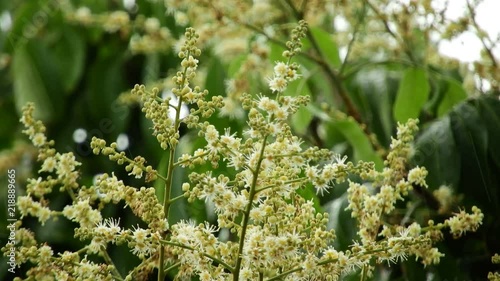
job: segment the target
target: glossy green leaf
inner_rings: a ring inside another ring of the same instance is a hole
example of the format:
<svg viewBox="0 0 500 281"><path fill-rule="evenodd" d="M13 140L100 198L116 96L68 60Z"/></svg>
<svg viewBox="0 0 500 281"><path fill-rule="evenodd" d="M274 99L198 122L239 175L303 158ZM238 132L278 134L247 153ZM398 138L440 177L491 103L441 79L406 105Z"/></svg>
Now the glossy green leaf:
<svg viewBox="0 0 500 281"><path fill-rule="evenodd" d="M307 184L304 188L300 188L296 190L297 194L308 201L312 201L316 212L321 213L323 212L323 209L320 203L320 200L314 188L311 184Z"/></svg>
<svg viewBox="0 0 500 281"><path fill-rule="evenodd" d="M339 68L341 66L341 62L337 45L335 41L333 40L333 36L329 33L323 29L316 27L311 27L310 31L321 52L321 55L326 58L328 63L335 68ZM311 41L307 38L303 39L303 44L304 50L314 47Z"/></svg>
<svg viewBox="0 0 500 281"><path fill-rule="evenodd" d="M307 107L302 107L298 109L298 111L292 116L291 121L291 123L292 127L297 134L303 135L307 133L307 130L309 125L313 118L313 114L311 113L311 109Z"/></svg>
<svg viewBox="0 0 500 281"><path fill-rule="evenodd" d="M422 130L422 132L415 142L415 151L411 161L414 166L423 166L428 170L427 183L432 188L437 188L442 185L450 185L456 188L460 179L460 155L454 140L450 125L450 120L447 116L435 122L430 126Z"/></svg>
<svg viewBox="0 0 500 281"><path fill-rule="evenodd" d="M391 83L387 69L381 67L375 69L358 72L353 78L347 81L346 86L351 97L362 117L373 133L375 133L379 142L383 145L388 146L391 140L393 125L393 119L391 111L392 106L391 95L396 94L397 88Z"/></svg>
<svg viewBox="0 0 500 281"><path fill-rule="evenodd" d="M426 71L420 68L409 68L404 73L401 81L399 87L393 110L394 110L394 117L396 121L404 123L411 118L418 118L422 109L428 98L429 94L430 88Z"/></svg>
<svg viewBox="0 0 500 281"><path fill-rule="evenodd" d="M108 128L102 133L111 134L115 136L122 132L126 122L127 112L120 109L115 102L120 93L126 89L124 78L122 73L123 67L123 59L119 56L102 55L91 67L87 77L88 81L87 85L86 94L87 101L91 106L87 107L90 119L95 124L105 123L109 124Z"/></svg>
<svg viewBox="0 0 500 281"><path fill-rule="evenodd" d="M319 136L323 142L323 146L333 150L339 153L341 153L334 149L340 145L344 146L344 152L348 145L346 138L333 122L328 122L329 117L323 118L321 114L319 118L318 115L323 112L319 108L312 106L313 111L315 107L317 110L312 113L322 121L318 124L318 128L315 128L316 132Z"/></svg>
<svg viewBox="0 0 500 281"><path fill-rule="evenodd" d="M376 169L381 170L383 167L383 161L381 157L376 153L370 141L357 122L350 118L342 120L332 122L336 128L343 134L353 148L354 150L354 163L361 160L366 161L374 161Z"/></svg>
<svg viewBox="0 0 500 281"><path fill-rule="evenodd" d="M34 117L45 122L50 121L54 116L54 109L46 86L44 82L39 68L36 64L33 57L33 52L27 48L27 45L22 45L14 52L12 69L13 75L14 99L17 111L20 113L23 107L29 102L35 102L35 108Z"/></svg>
<svg viewBox="0 0 500 281"><path fill-rule="evenodd" d="M312 115L311 110L306 107L301 107L291 118L291 125L295 132L302 135L305 134L310 123L313 118L313 113ZM290 83L285 91L285 95L293 96L294 97L298 96L303 95L311 96L311 94L305 79L299 79Z"/></svg>
<svg viewBox="0 0 500 281"><path fill-rule="evenodd" d="M447 81L448 87L446 91L443 96L437 112L439 117L440 117L447 113L454 106L467 98L467 94L461 84L456 81L457 80L449 79Z"/></svg>
<svg viewBox="0 0 500 281"><path fill-rule="evenodd" d="M488 135L488 150L489 154L493 159L498 167L500 168L500 129L500 100L496 99L492 97L483 97L477 100L477 107L480 114L482 118L482 121L487 129Z"/></svg>
<svg viewBox="0 0 500 281"><path fill-rule="evenodd" d="M220 95L225 96L225 83L224 83L226 76L223 65L221 64L220 60L215 57L210 60L208 67L207 75L205 83L205 87L209 92L210 96L216 95Z"/></svg>
<svg viewBox="0 0 500 281"><path fill-rule="evenodd" d="M60 31L59 39L52 49L55 61L54 62L58 68L64 92L69 93L75 88L83 72L85 61L85 43L81 35L72 28L65 28Z"/></svg>
<svg viewBox="0 0 500 281"><path fill-rule="evenodd" d="M450 123L455 140L460 152L462 161L461 178L461 192L470 195L469 200L479 202L485 202L492 199L490 195L490 188L492 188L491 179L489 173L487 158L488 142L488 134L485 126L476 108L469 103L462 103L453 110L450 114Z"/></svg>
<svg viewBox="0 0 500 281"><path fill-rule="evenodd" d="M33 21L34 16L40 9L41 2L37 1L23 1L15 11L12 15L12 27L8 35L6 48L13 51L23 47L28 41L34 37L36 28L40 26Z"/></svg>
<svg viewBox="0 0 500 281"><path fill-rule="evenodd" d="M349 204L347 197L347 193L346 193L340 197L335 199L324 205L323 207L328 214L330 219L327 228L335 230L336 238L334 242L335 247L340 250L346 250L351 245L353 240L357 238L357 221L351 217L351 212L346 209Z"/></svg>

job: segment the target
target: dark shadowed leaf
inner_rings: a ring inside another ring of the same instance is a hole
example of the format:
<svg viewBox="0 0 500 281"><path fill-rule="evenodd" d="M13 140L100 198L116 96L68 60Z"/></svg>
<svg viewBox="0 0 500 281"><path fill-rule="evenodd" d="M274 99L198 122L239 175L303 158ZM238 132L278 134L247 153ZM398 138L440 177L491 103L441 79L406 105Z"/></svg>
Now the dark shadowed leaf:
<svg viewBox="0 0 500 281"><path fill-rule="evenodd" d="M488 150L489 154L493 159L498 167L500 167L500 106L500 100L490 97L485 97L477 100L477 107L481 116L485 126L488 132Z"/></svg>
<svg viewBox="0 0 500 281"><path fill-rule="evenodd" d="M431 188L437 188L442 184L450 185L456 188L460 179L460 154L456 146L450 126L450 118L446 116L430 125L430 126L423 130L421 135L417 139L415 145L415 153L412 159L412 164L416 166L424 166L428 171L427 182Z"/></svg>
<svg viewBox="0 0 500 281"><path fill-rule="evenodd" d="M463 103L453 109L450 115L451 127L455 141L460 152L462 163L460 187L460 191L466 194L471 202L488 202L493 203L490 190L493 186L491 180L487 159L488 141L488 133L485 125L482 121L479 113L475 107L469 103Z"/></svg>
<svg viewBox="0 0 500 281"><path fill-rule="evenodd" d="M81 35L77 31L70 27L66 27L61 30L59 35L60 37L56 44L53 47L52 51L54 55L55 61L54 63L58 68L64 92L69 93L73 90L81 77L84 67L86 53L85 52L85 43Z"/></svg>

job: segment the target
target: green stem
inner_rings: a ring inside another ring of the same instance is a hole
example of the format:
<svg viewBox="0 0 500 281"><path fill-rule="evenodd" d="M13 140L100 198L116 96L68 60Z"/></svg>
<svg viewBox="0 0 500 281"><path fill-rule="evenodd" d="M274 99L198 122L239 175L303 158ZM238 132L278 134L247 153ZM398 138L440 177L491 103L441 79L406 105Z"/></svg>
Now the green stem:
<svg viewBox="0 0 500 281"><path fill-rule="evenodd" d="M286 184L297 183L307 181L307 178L305 177L301 177L303 178L297 178L292 180L284 181L280 184ZM267 189L269 189L278 186L277 184L273 184L271 185L265 186L261 188L256 190L256 194Z"/></svg>
<svg viewBox="0 0 500 281"><path fill-rule="evenodd" d="M167 175L165 183L165 190L164 194L163 203L164 216L168 221L169 209L172 202L170 198L171 194L172 185L173 179L173 171L175 167L174 162L175 159L176 145L171 145L171 148L169 152L169 157ZM159 253L158 276L158 281L164 281L166 273L163 268L165 261L165 250L163 245L160 245ZM175 131L179 131L180 121L180 110L182 105L183 97L179 96L176 112L174 125ZM186 81L187 66L183 71L182 78L181 84L177 87L180 91L183 87L187 80ZM162 239L165 239L167 234L167 230L162 233ZM186 57L189 57L189 53L188 53Z"/></svg>
<svg viewBox="0 0 500 281"><path fill-rule="evenodd" d="M167 179L165 185L165 191L163 201L164 217L168 220L169 209L171 204L171 200L170 198L171 194L171 190L173 179L174 162L175 152L175 147L172 147L169 153L168 169L167 174ZM160 246L159 264L158 269L159 270L158 277L158 281L163 281L165 278L165 271L163 270L164 260L164 247ZM165 238L166 234L165 231L161 238ZM180 110L176 114L176 121L178 117ZM182 98L179 98L179 103L182 103Z"/></svg>
<svg viewBox="0 0 500 281"><path fill-rule="evenodd" d="M347 49L346 55L339 70L339 75L342 76L346 68L350 54L351 54L352 48L357 38L358 32L359 32L365 17L366 13L366 4L364 1L363 4L362 13L359 15L355 25L352 33L352 37L348 44Z"/></svg>
<svg viewBox="0 0 500 281"><path fill-rule="evenodd" d="M261 165L268 136L266 135L263 140L259 158L257 165L253 173L253 177L252 182L249 193L249 201L245 211L243 215L243 222L241 228L241 232L239 242L237 259L236 262L233 275L233 281L238 281L240 272L243 255L243 251L245 240L246 233L250 220L250 214L252 207L253 199L257 192L257 182L258 176L260 172Z"/></svg>
<svg viewBox="0 0 500 281"><path fill-rule="evenodd" d="M179 262L177 263L176 263L168 267L163 271L168 272L171 270L180 266L182 264Z"/></svg>
<svg viewBox="0 0 500 281"><path fill-rule="evenodd" d="M180 195L171 199L170 200L170 204L171 204L177 200L178 200L184 197L184 194Z"/></svg>
<svg viewBox="0 0 500 281"><path fill-rule="evenodd" d="M221 265L226 269L231 272L234 270L230 265L218 258L209 254L202 252L194 248L180 243L172 242L164 240L160 240L160 242L168 245L177 247L190 250L193 251L195 251L208 258Z"/></svg>
<svg viewBox="0 0 500 281"><path fill-rule="evenodd" d="M483 36L483 33L476 20L476 14L474 10L474 8L471 4L469 0L466 1L467 5L467 8L469 12L472 25L476 31L486 53L490 59L492 64L496 69L498 66L497 61L494 54L492 50L488 45L485 39L485 38L488 39L490 47L496 45L492 43L490 37L486 36Z"/></svg>
<svg viewBox="0 0 500 281"><path fill-rule="evenodd" d="M108 253L106 249L101 249L101 252L100 252L106 263L113 266L113 270L112 271L115 276L115 278L119 280L123 280L123 278L117 269L114 263Z"/></svg>
<svg viewBox="0 0 500 281"><path fill-rule="evenodd" d="M365 3L366 4L372 9L377 16L382 22L386 31L404 48L404 51L410 60L414 63L418 62L417 61L413 54L409 45L409 42L400 37L390 28L389 23L385 18L382 11L379 10L374 4L369 1L371 0L366 0Z"/></svg>
<svg viewBox="0 0 500 281"><path fill-rule="evenodd" d="M318 63L325 73L330 81L330 83L338 94L346 107L346 111L348 115L352 116L358 123L363 124L360 114L354 105L344 88L338 75L324 59L324 54L323 54L319 45L309 29L307 29L306 35L316 53L319 55L320 59L317 63ZM301 12L296 9L291 0L285 0L285 1L291 9L294 15L297 20L302 20L302 16Z"/></svg>

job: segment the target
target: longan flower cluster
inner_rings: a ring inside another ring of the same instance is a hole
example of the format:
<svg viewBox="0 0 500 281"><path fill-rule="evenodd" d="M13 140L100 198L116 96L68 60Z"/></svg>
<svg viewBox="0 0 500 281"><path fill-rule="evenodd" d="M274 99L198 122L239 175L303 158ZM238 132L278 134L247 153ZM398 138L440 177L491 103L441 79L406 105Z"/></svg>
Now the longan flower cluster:
<svg viewBox="0 0 500 281"><path fill-rule="evenodd" d="M71 22L82 24L86 26L100 26L106 31L110 33L120 32L123 34L127 34L130 32L131 22L130 17L128 13L124 11L114 11L110 13L97 15L92 13L92 11L87 7L81 7L73 11L67 8L65 12L67 19Z"/></svg>
<svg viewBox="0 0 500 281"><path fill-rule="evenodd" d="M220 111L220 116L228 116L231 118L243 118L245 113L242 109L240 102L242 94L250 92L251 84L250 80L255 78L251 73L261 73L265 77L269 71L271 65L268 59L270 51L270 47L267 43L267 38L263 36L258 36L256 40L251 43L250 52L234 75L226 81L226 97L224 97L224 106Z"/></svg>
<svg viewBox="0 0 500 281"><path fill-rule="evenodd" d="M144 18L143 16L138 16L134 22L134 30L136 33L131 36L130 43L129 47L133 53L143 53L148 54L152 53L165 52L169 50L172 45L173 38L169 29L165 27L162 27L160 21L156 18L152 17L148 18Z"/></svg>
<svg viewBox="0 0 500 281"><path fill-rule="evenodd" d="M117 145L115 141L108 146L106 146L106 141L97 137L93 137L91 141L90 145L94 154L98 155L101 154L108 156L111 161L116 161L120 165L128 163L125 169L131 175L138 179L143 177L144 172L146 172L146 181L149 182L155 180L157 176L157 172L149 165L147 166L145 165L146 161L143 157L137 156L133 159L128 158L124 151L118 152L117 149Z"/></svg>
<svg viewBox="0 0 500 281"><path fill-rule="evenodd" d="M177 268L176 278L208 280L264 280L335 280L360 268L365 276L370 276L374 269L372 262L397 262L416 255L424 265L437 264L443 255L433 245L442 238L442 229L448 226L454 236L477 230L484 216L475 206L472 215L462 212L438 225L429 220L427 228L414 221L408 225L394 225L385 219L394 211L396 202L405 198L415 185L427 187L425 180L427 172L423 167L407 168L414 134L418 128L415 119L398 126L397 138L393 140L383 171L376 171L373 163L361 162L354 164L326 149L306 148L301 139L293 134L286 120L309 101L309 97L292 97L282 94L288 82L298 78L297 67L290 59L300 51L300 41L307 31L304 21L293 32L284 55L288 63L277 62L274 68L275 83L270 83L269 88L278 94L272 97L241 95L242 108L248 111L248 125L239 136L227 129L223 132L212 123L199 120L208 117L224 105L221 96L206 100L207 92L190 85L197 72L200 49L196 46L199 36L189 27L184 34L185 44L179 47L182 68L171 78L175 86L171 92L177 100L176 104L169 103L171 98L159 97L157 88L148 93L144 85L134 87L133 93L141 97L143 112L152 122L153 133L162 148L169 151L167 175L163 176L146 163L143 157L127 158L124 152L118 152L115 142L108 146L104 140L93 138L91 144L94 153L105 155L119 164L128 164L125 168L131 175L140 178L146 173L146 181L158 178L165 182L163 202L159 202L154 188L128 186L113 175L104 174L98 177L94 185L87 187L76 184L78 164L72 154L59 154L49 147L54 143L46 140L44 125L32 118L33 106L26 107L22 121L27 127L26 133L41 152L42 173L54 173L52 178L31 180L28 187L31 195L19 198L18 204L23 214L38 217L42 223L54 215L60 215L80 225L75 229L75 237L91 242L77 253L66 252L56 257L48 245L38 245L32 233L19 228L19 248L21 262L31 262L36 265L28 275L32 278L44 279L55 268L60 279L75 276L81 279L109 280L114 279L133 280L156 269L159 280L163 280L170 269ZM307 200L298 194L301 190L313 188L318 193L327 192L334 184L349 181L347 198L352 215L358 222L358 238L345 252L334 249L335 231L328 227L330 217L320 211L313 200ZM167 223L171 204L181 197L171 197L177 167L193 168L208 162L212 164L212 171L198 170L190 173L188 182L181 184L187 201L202 200L214 207L218 225L181 221L171 226ZM113 265L106 248L109 243L127 246L142 262L124 279ZM116 204L121 201L148 226L129 229L120 226L117 219L103 217L100 211L108 204ZM179 128L182 121L207 143L190 154L184 154L175 162L176 148L180 138ZM59 211L49 210L43 197L52 191L53 186L62 183L73 202ZM104 263L95 264L79 253L102 256ZM191 106L189 115L181 119L181 107L186 104ZM216 235L219 231L232 233L228 239ZM41 197L37 202L31 198ZM174 117L168 113L174 111Z"/></svg>
<svg viewBox="0 0 500 281"><path fill-rule="evenodd" d="M142 187L139 189L124 185L122 181L118 180L114 175L111 176L104 174L99 176L96 182L96 190L99 195L99 200L104 203L116 203L122 200L130 207L134 214L148 224L148 226L151 230L160 232L168 229L168 224L164 217L163 209L156 196L154 188L148 188Z"/></svg>
<svg viewBox="0 0 500 281"><path fill-rule="evenodd" d="M214 204L219 227L227 228L238 235L241 245L237 253L228 254L232 258L241 256L235 263L237 274L251 278L258 272L267 276L279 276L279 270L295 272L286 277L293 281L299 278L320 278L326 274L334 279L361 266L369 268L369 261L376 256L379 260L396 261L412 254L436 262L441 255L431 245L431 240L419 233L407 238L405 233L414 232L411 228L401 236L393 235L381 244L374 241L382 224L381 213L391 213L397 199L403 199L400 192L407 192L412 183L424 183L425 170L418 167L409 172L408 180L401 183L397 190L389 185L393 178L386 179L389 170L378 175L371 164L360 163L356 166L337 155L311 154L308 161L304 161L301 141L292 135L289 127L283 122L288 116L286 106L297 101L284 95L275 100L262 96L255 99L246 94L243 99L243 106L249 110L249 129L245 132L246 140L234 137L227 132L222 137L213 125L202 126L201 135L208 141L205 149L197 150L193 156L183 155L179 160L180 165L193 166L215 158L213 154L220 154L220 160L228 162L237 172L233 180L225 175L212 176L212 172L190 174L190 183L183 184L183 190L190 201L197 199L208 201ZM335 236L333 232L326 230L327 214L317 214L311 202L305 202L302 198L294 196L295 191L309 182L320 192L327 189L331 181L344 182L351 173L367 179L372 177L378 181L387 183L377 195L371 196L363 185L351 183L351 190L355 195L350 196L354 213L360 216L362 245L355 246L349 253L338 252L328 248ZM208 256L192 253L181 274L199 274L208 278L212 276L209 272L219 272L221 267L206 269L212 265ZM407 125L401 125L397 149L392 155L391 160L404 165L409 154L409 144L413 139L414 122ZM205 254L205 247L218 247L208 239L197 238L174 232L172 239L180 239L190 243L189 250ZM234 270L232 260L216 260L228 270ZM203 233L207 226L203 225L188 231L190 233ZM331 163L311 166L311 162L320 161L323 157ZM242 215L244 221L235 223ZM356 186L360 187L361 193L356 192ZM193 268L192 264L203 264Z"/></svg>
<svg viewBox="0 0 500 281"><path fill-rule="evenodd" d="M463 211L435 227L431 220L425 231L416 222L407 227L399 226L389 226L382 215L389 215L394 211L396 202L403 199L412 189L413 184L427 187L425 180L428 172L422 167L416 167L405 173L410 153L410 145L413 140L413 135L418 129L415 120L410 120L405 124L399 124L397 138L392 140L391 149L385 162L386 167L382 172L372 171L364 175L364 179L371 182L365 183L349 182L348 195L349 204L347 209L351 210L351 215L358 220L358 236L360 237L362 246L368 249L380 247L388 247L391 251L382 251L377 259L389 261L404 259L410 255L414 255L421 260L424 265L437 264L443 255L438 249L432 246L436 242L442 239L441 229L448 226L452 235L459 236L468 231L475 231L482 222L484 216L476 206L472 208L473 214L468 214ZM387 238L381 243L375 242L381 237Z"/></svg>
<svg viewBox="0 0 500 281"><path fill-rule="evenodd" d="M301 39L306 36L307 28L307 23L302 20L297 27L292 30L291 41L286 42L287 50L283 51L283 56L288 59L288 63L279 62L275 64L274 71L274 76L269 79L269 87L273 92L277 92L281 93L285 90L289 82L296 80L299 76L297 72L299 66L295 63L290 63L290 59L297 54L300 50L302 46Z"/></svg>
<svg viewBox="0 0 500 281"><path fill-rule="evenodd" d="M27 275L38 280L53 274L65 281L70 276L87 279L91 276L96 280L114 280L120 276L107 255L106 250L108 243L121 244L126 243L130 248L132 253L143 259L152 255L157 251L162 234L169 228L162 206L158 201L154 189L143 187L139 189L126 186L114 176L110 177L106 174L99 176L95 186L85 187L78 184L78 173L76 169L80 164L72 153L59 154L53 149L54 141L47 141L43 124L33 118L34 104L28 104L24 109L21 121L26 127L25 132L39 149L38 159L43 162L39 172L48 176L28 180L28 196L19 196L17 205L22 216L30 215L38 218L42 225L52 217L63 216L79 225L75 230L75 237L90 240L90 244L80 251L103 256L109 264L99 264L88 261L85 256L82 260L78 253L67 252L56 257L48 245L37 245L33 235L26 229L20 228L20 222L16 227L17 243L16 263L21 264L29 261L37 266L31 268ZM110 202L115 204L123 200L135 215L147 223L149 229L136 228L132 230L119 227L119 221L111 218L103 219L101 209ZM132 160L116 150L116 144L105 147L105 141L96 138L92 139L92 148L98 153L103 153L120 164L129 163L126 168L132 175L141 176L143 171L155 173L150 166L144 167L145 159L139 156ZM52 193L55 186L58 186L61 192L68 192L73 202L59 211L49 209L49 202L44 196ZM132 280L134 275L139 273L132 272L129 279ZM148 263L144 263L143 267L147 267Z"/></svg>
<svg viewBox="0 0 500 281"><path fill-rule="evenodd" d="M145 86L136 85L131 93L140 96L143 104L142 110L147 118L153 122L153 134L157 139L163 149L173 148L177 145L180 136L178 130L181 122L186 123L190 128L198 126L199 117L208 118L215 112L215 109L223 106L223 98L219 96L214 96L208 101L204 99L208 94L207 90L202 91L198 86L191 88L189 82L195 78L198 65L197 57L202 53L195 45L199 36L195 32L193 28L187 28L184 35L185 39L185 43L180 49L178 55L182 60L181 62L182 70L179 71L171 78L176 87L171 90L173 94L177 97L177 104L171 105L169 96L164 99L158 97L158 89L154 88L151 92L147 92ZM181 109L184 104L191 105L197 107L191 109L190 114L182 119L180 115ZM174 119L169 114L169 110L175 110Z"/></svg>
<svg viewBox="0 0 500 281"><path fill-rule="evenodd" d="M173 39L169 29L161 26L160 21L153 17L149 18L139 15L132 20L128 12L119 10L108 13L98 14L93 14L91 10L87 7L81 7L75 10L69 9L64 10L66 17L70 22L86 26L98 27L109 33L115 33L119 32L123 37L128 36L132 33L130 37L130 50L134 53L146 53L146 54L169 51L172 44Z"/></svg>
<svg viewBox="0 0 500 281"><path fill-rule="evenodd" d="M454 216L446 220L445 223L450 229L450 233L456 237L460 237L468 231L476 231L481 224L484 217L480 209L473 205L472 210L473 214L469 214L462 210L462 211Z"/></svg>
<svg viewBox="0 0 500 281"><path fill-rule="evenodd" d="M500 279L500 273L498 272L489 272L488 275L488 280L491 281L499 281ZM497 253L496 253L492 256L491 260L493 264L500 264L500 255Z"/></svg>
<svg viewBox="0 0 500 281"><path fill-rule="evenodd" d="M39 160L45 160L47 157L55 155L55 150L50 148L50 147L54 145L54 141L48 141L45 135L46 131L46 128L41 120L37 120L33 117L35 108L33 103L28 103L23 110L23 114L20 121L26 129L22 132L27 135L35 147L36 147L42 150L39 156Z"/></svg>
<svg viewBox="0 0 500 281"><path fill-rule="evenodd" d="M75 169L81 165L75 158L72 152L62 154L58 153L52 147L55 141L49 140L45 137L46 128L41 121L33 119L34 105L30 102L23 110L21 121L26 129L22 132L28 135L34 146L39 149L38 160L43 162L39 173L46 174L46 177L39 177L36 179L29 179L27 187L28 196L20 196L18 199L18 206L19 210L23 216L30 215L38 218L43 225L51 216L53 212L48 208L49 202L44 196L51 193L54 187L58 187L62 191L72 192L79 188L78 179L78 173Z"/></svg>

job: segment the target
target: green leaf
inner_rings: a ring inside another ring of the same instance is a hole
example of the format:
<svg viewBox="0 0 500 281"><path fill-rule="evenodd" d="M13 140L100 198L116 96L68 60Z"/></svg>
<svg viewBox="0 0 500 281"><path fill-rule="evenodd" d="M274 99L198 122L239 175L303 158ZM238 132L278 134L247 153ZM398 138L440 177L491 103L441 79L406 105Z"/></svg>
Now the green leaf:
<svg viewBox="0 0 500 281"><path fill-rule="evenodd" d="M226 75L223 66L218 58L214 57L210 61L208 67L205 85L205 89L209 90L209 96L220 95L225 96L225 86L224 82Z"/></svg>
<svg viewBox="0 0 500 281"><path fill-rule="evenodd" d="M415 152L411 163L416 166L424 166L428 171L427 182L431 188L437 188L443 184L450 185L457 188L460 178L460 155L455 143L450 126L450 118L447 116L428 126L417 139L415 145Z"/></svg>
<svg viewBox="0 0 500 281"><path fill-rule="evenodd" d="M14 99L17 111L20 113L27 102L34 102L36 107L35 108L34 117L45 122L52 121L54 109L49 96L48 90L43 80L42 75L34 60L34 54L28 49L28 45L22 45L13 53L13 64L12 69L13 75Z"/></svg>
<svg viewBox="0 0 500 281"><path fill-rule="evenodd" d="M311 109L306 107L301 107L291 118L291 124L294 131L301 135L305 134L310 123L313 118L313 114L311 113ZM294 97L302 95L306 96L311 96L311 93L305 79L299 79L290 83L285 91L285 95L293 96Z"/></svg>
<svg viewBox="0 0 500 281"><path fill-rule="evenodd" d="M336 236L334 243L335 248L342 250L347 250L350 245L352 245L352 241L356 239L357 233L357 223L355 219L351 217L351 212L345 210L349 204L346 193L340 197L335 199L325 204L323 207L328 214L330 219L328 225L327 224L328 229L334 229Z"/></svg>
<svg viewBox="0 0 500 281"><path fill-rule="evenodd" d="M487 129L488 135L488 148L489 154L494 160L496 165L500 168L500 144L500 129L500 101L492 97L482 97L477 100L477 106L478 110L482 117L482 121Z"/></svg>
<svg viewBox="0 0 500 281"><path fill-rule="evenodd" d="M392 104L391 96L397 92L397 89L390 80L388 71L384 66L376 68L358 72L353 78L348 80L346 84L353 101L372 132L376 134L379 141L382 145L389 146L393 127L393 122L391 110Z"/></svg>
<svg viewBox="0 0 500 281"><path fill-rule="evenodd" d="M157 178L154 183L155 193L157 197L159 202L163 202L165 193L165 183L163 179ZM163 176L167 176L167 172L168 164L169 154L165 152L166 153L162 153L161 159L156 169L158 173L159 174Z"/></svg>
<svg viewBox="0 0 500 281"><path fill-rule="evenodd" d="M13 104L12 100L4 100L4 102L0 103L0 120L2 120L2 126L0 126L0 151L5 148L10 147L11 142L16 135L12 133L15 132L18 126L19 122L16 112L16 110Z"/></svg>
<svg viewBox="0 0 500 281"><path fill-rule="evenodd" d="M40 10L41 2L37 1L24 1L19 3L20 5L16 8L14 13L12 16L13 18L12 27L8 35L7 41L11 44L6 45L6 49L9 50L16 51L24 46L33 36L34 38L36 28L39 27L33 20L36 13Z"/></svg>
<svg viewBox="0 0 500 281"><path fill-rule="evenodd" d="M85 49L85 42L80 34L73 28L66 27L62 29L59 39L52 49L54 55L55 63L58 68L62 83L63 91L67 93L71 92L76 86L82 75L84 67L86 50Z"/></svg>
<svg viewBox="0 0 500 281"><path fill-rule="evenodd" d="M420 68L410 68L406 70L400 83L394 107L394 118L399 122L403 123L412 118L418 118L422 109L428 98L429 94L430 88L426 71Z"/></svg>
<svg viewBox="0 0 500 281"><path fill-rule="evenodd" d="M439 105L437 113L439 118L440 117L447 113L454 106L467 98L467 94L461 84L455 80L451 79L447 79L448 88L443 97Z"/></svg>
<svg viewBox="0 0 500 281"><path fill-rule="evenodd" d="M231 60L231 61L228 68L227 74L229 77L233 77L240 69L243 63L247 58L248 56L243 54L238 56L235 59Z"/></svg>
<svg viewBox="0 0 500 281"><path fill-rule="evenodd" d="M310 184L309 184L303 188L300 188L296 190L297 194L308 201L313 201L313 205L316 211L316 212L321 213L323 212L323 208L321 206L320 201L317 194L316 193L314 187Z"/></svg>
<svg viewBox="0 0 500 281"><path fill-rule="evenodd" d="M269 43L270 47L269 60L273 65L276 61L285 61L285 59L282 54L282 53L287 49L282 46L276 43L272 42Z"/></svg>
<svg viewBox="0 0 500 281"><path fill-rule="evenodd" d="M342 63L340 59L338 48L336 43L333 39L332 35L323 29L316 27L311 27L310 31L322 54L321 55L326 58L327 62L335 68L339 68ZM305 38L303 41L303 49L306 50L313 47L313 46L309 39Z"/></svg>
<svg viewBox="0 0 500 281"><path fill-rule="evenodd" d="M361 160L366 161L370 161L374 162L377 170L381 170L383 167L383 161L381 157L375 152L372 145L370 141L357 122L351 118L346 119L333 122L334 126L343 134L353 148L354 150L354 161L356 162Z"/></svg>
<svg viewBox="0 0 500 281"><path fill-rule="evenodd" d="M121 55L101 55L101 56L91 67L87 77L87 83L86 96L89 107L88 106L89 119L98 124L102 122L110 123L109 128L105 134L112 134L116 137L123 129L125 125L128 110L121 110L119 106L114 102L121 92L127 89L122 72L123 68L123 60Z"/></svg>
<svg viewBox="0 0 500 281"><path fill-rule="evenodd" d="M491 196L492 192L490 189L495 188L491 181L490 172L487 159L488 139L488 134L485 126L476 108L469 103L463 103L453 109L450 115L451 126L455 140L461 155L462 163L460 189L468 198L467 199L476 204L480 202L490 202L490 208L499 203L497 202L491 202Z"/></svg>
<svg viewBox="0 0 500 281"><path fill-rule="evenodd" d="M142 81L147 84L156 82L160 77L160 67L161 69L160 55L156 53L152 53L154 54L148 54L146 57L145 62L143 68L143 74Z"/></svg>

